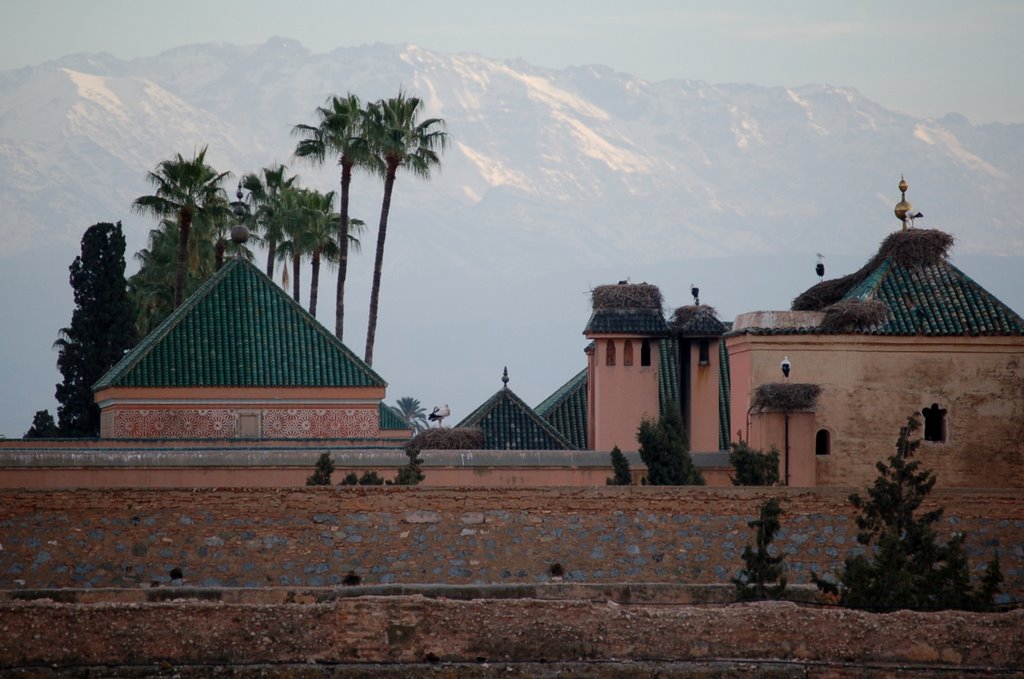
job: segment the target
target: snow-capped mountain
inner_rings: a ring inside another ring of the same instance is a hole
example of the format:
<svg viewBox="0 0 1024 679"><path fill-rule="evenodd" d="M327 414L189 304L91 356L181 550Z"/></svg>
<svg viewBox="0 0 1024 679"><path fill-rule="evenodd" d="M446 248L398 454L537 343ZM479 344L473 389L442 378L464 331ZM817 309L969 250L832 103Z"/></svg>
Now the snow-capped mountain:
<svg viewBox="0 0 1024 679"><path fill-rule="evenodd" d="M598 65L555 71L468 54L448 55L407 46L374 45L313 54L294 41L275 39L254 48L212 44L177 48L156 57L124 61L105 55L80 55L0 75L0 198L9 254L32 247L41 231L76 239L84 224L82 211L122 216L133 198L145 191L144 173L162 159L207 143L214 166L240 173L290 158L292 124L314 121L313 109L332 93L353 92L368 100L392 95L401 87L425 100L429 114L445 118L453 141L441 174L429 183L407 181L395 198L416 206L417 220L447 237L471 228L502 232L510 242L537 240L583 257L609 260L625 253L662 260L682 251L692 256L779 252L784 243L803 242L808 250L859 251L888 232L900 173L912 183L909 197L932 224L953 232L968 251L1024 254L1023 125L972 126L959 115L927 121L887 110L850 89L815 84L797 88L715 85L698 81L648 82ZM310 185L334 186L333 169L297 168ZM363 209L368 218L376 199L375 186Z"/></svg>
<svg viewBox="0 0 1024 679"><path fill-rule="evenodd" d="M290 39L274 39L257 46L209 44L180 47L154 57L123 60L104 54L78 55L0 74L0 309L7 320L0 355L0 433L23 434L37 409L52 408L55 354L48 347L71 317L67 270L87 226L100 221L123 221L130 255L145 245L152 218L131 213L132 200L151 191L144 176L162 160L208 145L207 162L236 176L284 161L308 186L331 191L339 179L333 163L318 169L292 159L294 124L316 122L315 109L330 95L351 92L367 101L395 95L401 88L425 101L427 115L445 118L452 143L429 182L400 173L392 206L374 367L391 382L390 400L406 395L452 405L454 423L497 389L506 364L516 392L534 404L583 367L582 338L591 286L628 277L659 283L670 306L686 303L693 280L725 319L755 308L786 308L794 295L816 281L813 252L824 252L830 276L850 272L899 224L892 213L901 173L910 183L909 200L926 215L923 224L948 231L957 238L956 255L1024 255L1024 124L973 125L955 113L933 121L890 111L848 87L816 85L788 88L678 80L651 83L602 65L553 70L471 54L443 54L408 45L365 45L316 55ZM379 179L358 174L353 181L352 214L369 224L362 253L351 261L345 342L361 355L381 185ZM332 327L333 286L321 281L320 319ZM1005 271L1000 258L987 271Z"/></svg>

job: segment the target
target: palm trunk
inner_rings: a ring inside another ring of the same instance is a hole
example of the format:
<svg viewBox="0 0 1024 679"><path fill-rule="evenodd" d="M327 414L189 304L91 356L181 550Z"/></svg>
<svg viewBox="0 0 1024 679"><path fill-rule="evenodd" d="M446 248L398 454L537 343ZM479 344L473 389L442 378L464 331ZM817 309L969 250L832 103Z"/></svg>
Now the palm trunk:
<svg viewBox="0 0 1024 679"><path fill-rule="evenodd" d="M179 307L184 300L184 295L187 265L188 245L192 219L192 214L190 209L182 209L179 214L179 246L177 256L177 264L175 280L175 308Z"/></svg>
<svg viewBox="0 0 1024 679"><path fill-rule="evenodd" d="M347 265L349 246L348 238L349 230L349 194L352 171L352 163L343 159L342 166L340 201L340 212L341 224L339 238L339 248L338 271L336 293L336 324L335 333L339 340L343 341L344 313L344 292L347 274Z"/></svg>
<svg viewBox="0 0 1024 679"><path fill-rule="evenodd" d="M369 317L364 361L372 367L373 352L378 314L379 293L385 241L391 198L397 170L397 163L389 163L385 179L384 192L380 217L369 312Z"/></svg>
<svg viewBox="0 0 1024 679"><path fill-rule="evenodd" d="M219 271L223 264L225 251L225 241L219 238L215 246L215 270Z"/></svg>
<svg viewBox="0 0 1024 679"><path fill-rule="evenodd" d="M300 253L296 252L292 254L293 276L293 298L295 302L300 303L300 271L301 257Z"/></svg>
<svg viewBox="0 0 1024 679"><path fill-rule="evenodd" d="M269 279L273 280L274 268L274 264L276 255L277 241L269 238L268 243L268 257L266 269L266 273Z"/></svg>
<svg viewBox="0 0 1024 679"><path fill-rule="evenodd" d="M320 261L321 255L319 250L315 250L312 255L312 268L309 313L315 318L318 298L318 285L320 266Z"/></svg>

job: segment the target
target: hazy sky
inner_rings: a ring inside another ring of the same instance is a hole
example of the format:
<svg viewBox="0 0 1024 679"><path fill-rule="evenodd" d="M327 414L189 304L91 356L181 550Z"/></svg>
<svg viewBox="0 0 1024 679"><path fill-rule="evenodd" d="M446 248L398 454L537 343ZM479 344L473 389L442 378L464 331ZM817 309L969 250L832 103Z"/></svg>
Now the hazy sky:
<svg viewBox="0 0 1024 679"><path fill-rule="evenodd" d="M199 42L260 43L275 34L296 39L315 52L368 43L409 43L444 52L473 52L496 58L522 58L538 66L555 67L599 63L651 80L678 78L788 86L817 83L852 86L884 106L919 116L937 117L955 110L976 122L1024 122L1024 3L1019 0L916 0L837 2L786 0L735 2L687 2L663 0L522 0L502 3L477 0L394 1L390 2L187 0L156 2L145 0L1 0L3 20L0 30L0 71L35 64L72 53L105 51L122 58L153 55L172 47Z"/></svg>

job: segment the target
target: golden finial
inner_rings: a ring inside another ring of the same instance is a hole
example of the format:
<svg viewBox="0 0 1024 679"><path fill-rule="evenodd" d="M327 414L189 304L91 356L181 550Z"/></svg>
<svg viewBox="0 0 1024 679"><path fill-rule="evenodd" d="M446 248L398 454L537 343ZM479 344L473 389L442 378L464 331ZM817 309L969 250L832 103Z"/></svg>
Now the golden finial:
<svg viewBox="0 0 1024 679"><path fill-rule="evenodd" d="M907 216L912 210L912 204L906 200L905 194L909 186L901 173L901 180L898 186L901 193L901 201L895 205L894 212L895 216L903 223L903 230L907 230Z"/></svg>

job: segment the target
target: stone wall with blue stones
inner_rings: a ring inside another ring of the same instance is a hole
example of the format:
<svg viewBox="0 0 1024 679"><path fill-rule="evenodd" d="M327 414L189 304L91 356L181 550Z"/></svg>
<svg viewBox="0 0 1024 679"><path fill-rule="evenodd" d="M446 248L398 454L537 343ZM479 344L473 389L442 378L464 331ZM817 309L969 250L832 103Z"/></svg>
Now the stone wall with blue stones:
<svg viewBox="0 0 1024 679"><path fill-rule="evenodd" d="M767 498L781 495L785 514L774 547L785 553L790 583L810 583L810 572L833 573L847 555L860 551L847 489L601 487L597 488L465 488L342 487L285 489L220 489L0 490L0 589L190 586L211 587L327 587L348 584L414 583L489 584L559 581L588 583L653 582L707 584L728 582L741 569L743 547L755 541L748 525ZM1024 600L1024 496L1015 491L974 491L934 490L929 502L946 508L940 530L964 532L971 565L978 570L998 550L1005 579L1005 599Z"/></svg>

